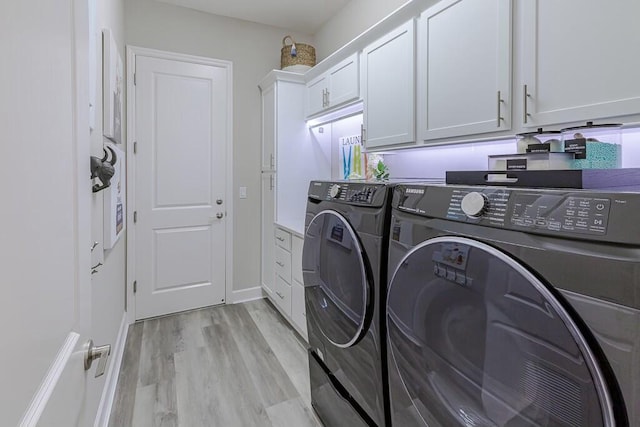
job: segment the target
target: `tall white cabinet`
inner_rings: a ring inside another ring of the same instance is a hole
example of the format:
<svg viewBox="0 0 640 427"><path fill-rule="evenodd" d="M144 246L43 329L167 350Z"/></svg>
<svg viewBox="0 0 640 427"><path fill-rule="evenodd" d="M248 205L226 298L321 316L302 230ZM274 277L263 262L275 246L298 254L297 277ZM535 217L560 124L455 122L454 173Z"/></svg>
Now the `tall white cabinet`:
<svg viewBox="0 0 640 427"><path fill-rule="evenodd" d="M331 170L330 150L310 138L305 118L305 107L306 87L304 76L300 74L273 70L260 82L262 113L262 211L261 215L262 237L261 281L264 292L298 332L306 339L306 323L301 265L307 193L310 179L329 179Z"/></svg>
<svg viewBox="0 0 640 427"><path fill-rule="evenodd" d="M571 0L555 1L527 0L519 3L520 11L519 26L522 32L522 45L519 50L523 77L514 89L521 93L523 115L517 119L524 127L531 127L637 114L640 110L640 32L637 27L640 14L640 0L620 0L605 2L594 0Z"/></svg>

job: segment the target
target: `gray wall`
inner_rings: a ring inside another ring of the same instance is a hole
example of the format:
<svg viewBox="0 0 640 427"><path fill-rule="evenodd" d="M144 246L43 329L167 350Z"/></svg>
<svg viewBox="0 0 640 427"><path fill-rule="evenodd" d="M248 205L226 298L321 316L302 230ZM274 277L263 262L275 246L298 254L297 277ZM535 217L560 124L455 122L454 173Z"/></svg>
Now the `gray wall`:
<svg viewBox="0 0 640 427"><path fill-rule="evenodd" d="M121 236L112 249L104 252L103 266L99 268L97 274L92 275L92 338L97 345L111 344L114 349L125 310L126 236ZM91 134L91 154L102 157L102 149L104 141L109 141L103 137L102 114L102 50L101 33L104 28L110 29L118 47L121 58L125 61L124 18L124 0L96 0L96 22L95 29L97 33L95 54L96 68L96 96L95 127ZM105 191L93 194L92 211L92 240L103 243L103 199ZM87 410L95 414L104 388L107 375L88 381ZM123 117L123 129L126 129L126 117ZM110 357L109 364L113 363L116 357ZM119 147L126 151L124 143ZM96 248L97 252L102 249L101 245Z"/></svg>
<svg viewBox="0 0 640 427"><path fill-rule="evenodd" d="M234 225L233 236L234 248L233 287L234 291L260 286L260 140L260 94L257 84L269 71L280 66L280 52L282 37L290 33L298 42L310 43L313 39L309 36L282 29L204 13L151 0L127 0L125 4L126 27L125 31L126 43L130 45L233 61L233 147ZM238 199L239 186L247 186L247 199Z"/></svg>
<svg viewBox="0 0 640 427"><path fill-rule="evenodd" d="M324 24L318 32L314 35L317 60L319 62L337 50L391 13L404 4L408 2L407 0L351 0L345 7Z"/></svg>

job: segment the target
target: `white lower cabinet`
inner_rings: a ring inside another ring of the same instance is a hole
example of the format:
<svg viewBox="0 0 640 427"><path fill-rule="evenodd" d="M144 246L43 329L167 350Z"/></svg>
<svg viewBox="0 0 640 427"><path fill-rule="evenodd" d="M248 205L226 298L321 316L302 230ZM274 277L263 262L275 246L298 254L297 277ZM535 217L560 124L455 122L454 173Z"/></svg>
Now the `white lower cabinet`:
<svg viewBox="0 0 640 427"><path fill-rule="evenodd" d="M267 294L279 310L297 331L307 340L306 315L301 263L302 255L303 239L298 235L276 225L274 231L275 240L274 259L275 282L273 292Z"/></svg>

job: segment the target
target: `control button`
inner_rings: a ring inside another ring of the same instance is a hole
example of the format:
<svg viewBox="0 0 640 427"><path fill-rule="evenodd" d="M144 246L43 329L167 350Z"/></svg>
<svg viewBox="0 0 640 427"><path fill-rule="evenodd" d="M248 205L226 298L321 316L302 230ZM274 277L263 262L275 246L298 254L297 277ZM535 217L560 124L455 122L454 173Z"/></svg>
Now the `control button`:
<svg viewBox="0 0 640 427"><path fill-rule="evenodd" d="M600 203L596 204L596 210L600 211L604 210L606 206L605 205L604 203Z"/></svg>
<svg viewBox="0 0 640 427"><path fill-rule="evenodd" d="M488 201L487 197L483 194L478 192L470 192L464 196L461 202L461 209L468 217L473 218L478 218L482 216L482 215L488 207Z"/></svg>
<svg viewBox="0 0 640 427"><path fill-rule="evenodd" d="M339 184L335 184L330 187L329 194L331 198L337 198L340 194L341 190L341 186Z"/></svg>

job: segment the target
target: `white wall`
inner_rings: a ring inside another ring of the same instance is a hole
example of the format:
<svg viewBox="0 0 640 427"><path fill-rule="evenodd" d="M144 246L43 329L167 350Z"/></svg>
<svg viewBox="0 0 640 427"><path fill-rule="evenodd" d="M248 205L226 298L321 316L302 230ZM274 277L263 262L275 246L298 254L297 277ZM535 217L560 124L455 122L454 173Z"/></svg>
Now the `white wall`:
<svg viewBox="0 0 640 427"><path fill-rule="evenodd" d="M399 7L408 2L407 0L351 0L346 6L324 24L315 35L315 43L317 62L321 61L341 47L390 14Z"/></svg>
<svg viewBox="0 0 640 427"><path fill-rule="evenodd" d="M234 249L233 287L234 291L260 286L260 136L260 93L257 84L270 70L280 66L280 51L282 39L286 34L291 34L298 42L309 43L313 40L310 36L282 29L204 13L151 0L127 0L125 4L126 26L126 43L130 45L233 61L233 137L234 229L233 233ZM240 186L247 186L247 199L239 199L237 192Z"/></svg>
<svg viewBox="0 0 640 427"><path fill-rule="evenodd" d="M480 170L488 170L488 155L512 154L517 152L515 139L487 142L477 142L442 146L428 147L394 151L385 154L384 159L389 168L391 178L444 178L447 171ZM622 147L622 168L640 168L640 129L629 129L623 131L621 143Z"/></svg>
<svg viewBox="0 0 640 427"><path fill-rule="evenodd" d="M96 345L112 344L112 355L109 359L107 373L115 360L114 351L125 308L126 238L122 235L112 249L103 253L103 265L97 269L99 273L92 275L92 338ZM96 68L96 94L95 127L91 134L91 153L96 156L103 157L103 143L109 140L103 137L102 114L102 29L107 28L111 30L121 56L124 62L125 56L124 19L124 0L96 0ZM103 198L107 193L104 191L93 194L92 211L92 241L100 242L95 251L102 251L103 233ZM105 386L107 374L88 382L87 412L95 415ZM123 116L123 130L126 130L126 116ZM119 146L126 151L125 142Z"/></svg>

